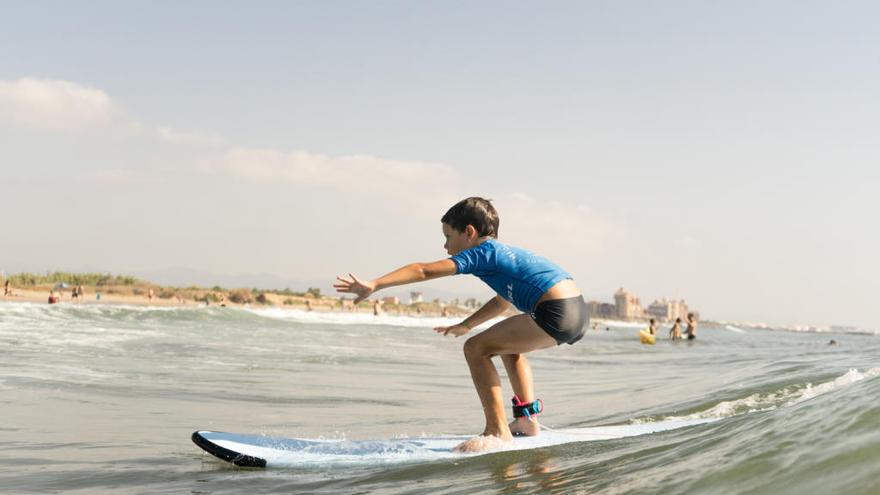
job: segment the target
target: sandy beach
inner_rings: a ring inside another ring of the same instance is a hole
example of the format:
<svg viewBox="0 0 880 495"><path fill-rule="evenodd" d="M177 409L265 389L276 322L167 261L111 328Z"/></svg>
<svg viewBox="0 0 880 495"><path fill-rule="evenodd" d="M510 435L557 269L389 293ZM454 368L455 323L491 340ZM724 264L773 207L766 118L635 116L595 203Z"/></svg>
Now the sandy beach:
<svg viewBox="0 0 880 495"><path fill-rule="evenodd" d="M132 288L109 287L99 291L94 287L85 287L82 298L72 298L72 288L68 288L52 291L61 298L56 304L81 305L118 305L168 307L181 307L220 306L234 308L269 308L273 307L321 312L364 313L374 313L373 301L366 301L356 306L352 305L350 300L333 297L312 297L282 294L270 292L259 292L265 299L265 303L254 302L238 303L232 301L228 295L230 291L216 291L208 289L181 289L178 293L179 297L160 297L156 295L151 299L148 295L132 293ZM441 308L432 302L418 305L380 305L380 314L408 316L440 316L442 312ZM38 289L26 289L12 288L12 295L0 298L0 302L21 302L49 304L50 287L42 287ZM448 306L446 310L448 315L457 315L468 314L468 310ZM156 294L168 294L172 291L167 288L155 291ZM206 294L210 294L215 301L203 302Z"/></svg>

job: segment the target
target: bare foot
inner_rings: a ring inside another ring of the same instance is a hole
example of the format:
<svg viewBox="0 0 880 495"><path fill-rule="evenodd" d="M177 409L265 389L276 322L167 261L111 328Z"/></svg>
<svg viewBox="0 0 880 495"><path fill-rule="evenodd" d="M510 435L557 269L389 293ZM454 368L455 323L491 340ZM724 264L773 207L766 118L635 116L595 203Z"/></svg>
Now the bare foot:
<svg viewBox="0 0 880 495"><path fill-rule="evenodd" d="M537 419L532 419L524 417L520 417L514 419L509 425L509 429L514 436L536 436L540 434L540 425L537 421Z"/></svg>
<svg viewBox="0 0 880 495"><path fill-rule="evenodd" d="M453 449L454 452L467 453L485 452L485 451L502 449L509 445L513 439L511 435L506 438L490 435L482 435L471 438L460 444Z"/></svg>

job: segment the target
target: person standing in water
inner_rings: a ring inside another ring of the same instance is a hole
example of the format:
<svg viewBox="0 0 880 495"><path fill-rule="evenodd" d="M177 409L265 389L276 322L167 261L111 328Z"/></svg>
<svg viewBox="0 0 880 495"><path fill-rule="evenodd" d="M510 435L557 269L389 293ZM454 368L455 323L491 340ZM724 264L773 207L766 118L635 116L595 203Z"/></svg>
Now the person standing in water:
<svg viewBox="0 0 880 495"><path fill-rule="evenodd" d="M656 336L657 332L657 326L656 321L653 317L649 320L649 324L648 331L651 335Z"/></svg>
<svg viewBox="0 0 880 495"><path fill-rule="evenodd" d="M682 338L681 329L681 318L676 318L673 326L669 332L670 337L673 342L680 340Z"/></svg>
<svg viewBox="0 0 880 495"><path fill-rule="evenodd" d="M485 428L481 434L458 445L455 450L462 452L478 452L501 447L512 441L513 435L534 436L541 432L536 416L543 411L543 404L534 394L532 369L524 354L529 352L563 344L573 344L582 338L589 318L588 308L571 275L552 262L523 249L498 242L499 217L490 200L472 196L453 205L440 220L445 241L444 247L451 258L425 263L411 263L374 280L362 280L350 273L348 278L338 277L334 286L338 292L356 294L355 305L380 289L458 274L474 274L490 286L497 295L460 323L434 329L438 334L457 337L467 334L475 327L504 313L513 305L523 313L505 319L467 340L463 349L473 382L482 405L485 418ZM503 404L500 377L491 359L500 355L513 389L513 422L507 423Z"/></svg>
<svg viewBox="0 0 880 495"><path fill-rule="evenodd" d="M688 340L692 340L696 339L696 335L697 321L693 313L689 313L687 316L687 323L686 334Z"/></svg>

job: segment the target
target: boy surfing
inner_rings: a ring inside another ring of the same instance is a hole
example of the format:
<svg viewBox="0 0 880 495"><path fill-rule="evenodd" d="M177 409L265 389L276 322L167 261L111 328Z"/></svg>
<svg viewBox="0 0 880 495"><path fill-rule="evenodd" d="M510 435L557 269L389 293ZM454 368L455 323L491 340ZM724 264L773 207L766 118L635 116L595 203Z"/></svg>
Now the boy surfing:
<svg viewBox="0 0 880 495"><path fill-rule="evenodd" d="M536 350L563 344L573 344L582 338L589 313L580 291L569 274L552 262L523 249L498 242L499 216L489 200L472 196L453 205L441 219L442 231L446 240L444 246L451 258L425 263L411 263L373 280L362 280L350 273L348 278L337 277L336 292L356 294L355 305L380 289L459 274L473 274L490 286L498 294L459 324L433 329L441 335L459 337L466 334L475 327L503 313L512 305L523 313L505 319L467 340L463 349L473 382L483 407L486 425L481 435L467 440L454 449L460 452L478 452L504 447L514 435L533 436L541 432L536 416L543 410L543 403L535 398L531 367L524 354ZM514 391L513 406L514 419L509 425L506 420L499 375L491 359L500 355Z"/></svg>

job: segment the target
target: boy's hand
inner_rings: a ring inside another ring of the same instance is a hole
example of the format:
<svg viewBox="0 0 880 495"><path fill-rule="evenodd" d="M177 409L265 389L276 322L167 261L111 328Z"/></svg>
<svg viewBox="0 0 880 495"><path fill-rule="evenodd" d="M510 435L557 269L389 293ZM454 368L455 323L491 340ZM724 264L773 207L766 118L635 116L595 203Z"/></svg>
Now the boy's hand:
<svg viewBox="0 0 880 495"><path fill-rule="evenodd" d="M472 330L466 326L461 324L454 325L445 327L435 327L434 331L445 336L450 334L456 337L462 336Z"/></svg>
<svg viewBox="0 0 880 495"><path fill-rule="evenodd" d="M338 283L333 286L339 293L351 293L356 295L357 297L354 301L355 306L362 301L375 291L375 284L372 282L362 281L356 278L353 274L349 273L350 280L337 276Z"/></svg>

